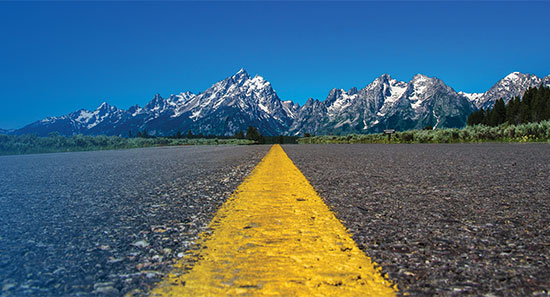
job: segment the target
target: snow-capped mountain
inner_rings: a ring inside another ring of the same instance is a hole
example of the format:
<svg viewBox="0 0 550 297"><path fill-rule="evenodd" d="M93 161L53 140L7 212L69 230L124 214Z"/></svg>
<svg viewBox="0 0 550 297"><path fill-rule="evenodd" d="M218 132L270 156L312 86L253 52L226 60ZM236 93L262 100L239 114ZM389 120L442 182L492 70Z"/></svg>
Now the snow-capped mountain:
<svg viewBox="0 0 550 297"><path fill-rule="evenodd" d="M523 96L526 90L534 87L538 87L543 84L546 86L550 86L550 75L547 76L541 79L535 75L529 74L525 74L518 72L513 72L508 75L499 81L485 93L475 93L471 94L465 93L461 93L473 102L478 109L482 108L485 109L492 107L494 105L495 101L502 98L505 103L517 96Z"/></svg>
<svg viewBox="0 0 550 297"><path fill-rule="evenodd" d="M302 106L279 98L269 82L259 75L252 77L242 68L236 74L216 83L202 93L184 92L164 98L158 93L143 107L136 105L126 110L116 108L105 102L93 111L83 109L60 117L50 117L33 123L13 132L17 134L34 133L42 136L55 131L65 135L83 134L96 135L100 134L125 136L146 130L151 135L175 135L178 131L185 134L190 129L194 134L215 135L231 135L250 126L256 127L265 135L289 134L300 135L304 133L323 134L333 133L337 134L378 132L388 128L404 130L429 126L438 127L462 127L470 113L478 108L491 107L497 99L502 98L506 101L516 96L520 96L529 88L543 84L550 86L550 75L541 79L533 75L514 72L502 79L485 93L472 93L457 92L438 78L417 74L409 82L399 81L386 74L379 77L362 89L352 88L348 91L341 89L332 89L324 102L311 98Z"/></svg>
<svg viewBox="0 0 550 297"><path fill-rule="evenodd" d="M297 121L292 125L291 130L292 134L312 133L351 133L380 132L384 129L391 128L401 130L424 127L430 125L434 127L461 127L465 125L466 117L475 109L466 97L460 95L437 78L430 78L421 74L417 75L409 82L398 81L391 78L388 74L384 74L361 90L353 88L348 91L341 89L332 89L324 102L310 100L301 108L310 110L301 110Z"/></svg>
<svg viewBox="0 0 550 297"><path fill-rule="evenodd" d="M124 124L126 119L127 111L121 110L104 102L95 110L91 111L82 109L64 116L58 117L49 117L26 126L16 131L17 134L37 133L40 137L46 135L52 132L58 132L63 135L84 134L99 135L97 134L116 135L119 126Z"/></svg>
<svg viewBox="0 0 550 297"><path fill-rule="evenodd" d="M17 134L34 133L43 136L55 130L64 135L71 135L80 133L94 135L103 134L124 136L141 131L147 130L150 135L173 135L178 132L185 133L190 130L195 134L214 135L232 135L237 131L241 130L245 131L249 125L254 126L267 135L276 135L286 133L299 107L290 101L283 102L279 98L269 82L260 76L252 77L243 68L234 75L216 83L204 92L197 94L186 92L164 98L160 94L156 94L152 100L143 107L136 105L131 107L127 110L122 110L103 102L95 111L81 110L59 117L51 117L31 124L17 130Z"/></svg>
<svg viewBox="0 0 550 297"><path fill-rule="evenodd" d="M246 130L249 125L257 127L266 135L275 135L285 133L292 121L292 112L296 108L291 104L282 102L273 89L270 83L260 76L252 77L243 68L236 74L217 83L202 93L190 98L187 103L180 105L170 122L179 123L175 126L177 130L191 130L196 133L223 135L231 135L240 130Z"/></svg>

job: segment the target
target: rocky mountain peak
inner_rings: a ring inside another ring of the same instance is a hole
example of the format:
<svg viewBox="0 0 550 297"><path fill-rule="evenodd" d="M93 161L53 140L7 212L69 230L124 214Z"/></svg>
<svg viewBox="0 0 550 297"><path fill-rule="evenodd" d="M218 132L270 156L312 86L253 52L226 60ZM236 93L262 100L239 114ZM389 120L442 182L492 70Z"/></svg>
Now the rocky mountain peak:
<svg viewBox="0 0 550 297"><path fill-rule="evenodd" d="M436 79L435 78L431 78L423 74L416 74L411 81L414 85L424 85L428 83L432 82Z"/></svg>
<svg viewBox="0 0 550 297"><path fill-rule="evenodd" d="M241 83L251 78L251 77L248 73L244 68L241 68L237 73L232 76L231 77L232 80L238 83Z"/></svg>
<svg viewBox="0 0 550 297"><path fill-rule="evenodd" d="M96 110L99 111L103 111L116 110L116 107L115 107L104 101L104 102L101 103Z"/></svg>

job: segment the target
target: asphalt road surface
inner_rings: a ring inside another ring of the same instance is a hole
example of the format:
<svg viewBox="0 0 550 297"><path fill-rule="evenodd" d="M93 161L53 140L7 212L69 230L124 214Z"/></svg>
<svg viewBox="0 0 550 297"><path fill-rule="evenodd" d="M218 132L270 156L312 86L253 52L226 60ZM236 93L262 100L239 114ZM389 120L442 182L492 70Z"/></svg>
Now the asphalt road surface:
<svg viewBox="0 0 550 297"><path fill-rule="evenodd" d="M285 151L353 235L356 242L398 285L399 293L417 296L547 296L550 289L550 147L546 144L456 144L450 145L283 145ZM0 157L0 274L2 296L95 296L146 295L189 247L217 210L266 153L270 146L201 146Z"/></svg>
<svg viewBox="0 0 550 297"><path fill-rule="evenodd" d="M196 235L206 226L218 208L250 172L268 150L267 146L190 146L182 147L33 155L0 157L0 276L2 296L120 296L127 293L138 296L143 295L169 270L175 259L182 255Z"/></svg>
<svg viewBox="0 0 550 297"><path fill-rule="evenodd" d="M463 144L441 145L423 145L305 145L283 146L288 155L352 233L357 244L397 283L401 293L419 296L548 296L550 288L550 144Z"/></svg>

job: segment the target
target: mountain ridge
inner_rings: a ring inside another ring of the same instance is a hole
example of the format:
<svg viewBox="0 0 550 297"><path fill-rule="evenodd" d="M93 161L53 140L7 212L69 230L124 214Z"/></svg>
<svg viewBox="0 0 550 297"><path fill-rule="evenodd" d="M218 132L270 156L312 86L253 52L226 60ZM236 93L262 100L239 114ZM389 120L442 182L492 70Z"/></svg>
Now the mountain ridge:
<svg viewBox="0 0 550 297"><path fill-rule="evenodd" d="M521 96L528 88L542 85L550 85L550 75L539 79L536 75L512 72L483 93L458 92L438 78L417 74L408 82L395 80L388 74L383 74L360 90L355 87L348 90L333 88L325 100L309 99L302 106L290 100L283 101L277 94L270 82L259 75L252 76L242 67L237 73L215 83L203 92L197 94L187 91L164 98L158 93L144 106L135 105L123 110L104 102L94 111L82 109L59 117L50 117L37 121L11 132L17 134L35 133L41 136L56 131L64 135L84 134L97 135L101 134L126 136L147 130L150 135L160 136L188 132L216 135L231 135L250 126L256 126L263 134L270 135L288 134L299 135L306 133L324 134L373 133L388 128L400 130L417 129L427 126L439 127L463 127L469 114L477 109L491 107L497 99L503 98L506 102L516 96Z"/></svg>

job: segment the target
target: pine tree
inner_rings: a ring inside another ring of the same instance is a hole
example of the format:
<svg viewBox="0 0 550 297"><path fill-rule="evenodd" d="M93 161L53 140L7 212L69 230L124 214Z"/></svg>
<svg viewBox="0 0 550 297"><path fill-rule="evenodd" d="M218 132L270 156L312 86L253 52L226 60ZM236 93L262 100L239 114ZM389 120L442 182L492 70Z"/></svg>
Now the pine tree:
<svg viewBox="0 0 550 297"><path fill-rule="evenodd" d="M506 109L505 104L502 98L495 102L494 108L491 111L490 117L489 120L489 125L492 126L497 126L504 123L506 120Z"/></svg>
<svg viewBox="0 0 550 297"><path fill-rule="evenodd" d="M546 98L545 111L543 114L543 120L550 120L550 88L546 88Z"/></svg>
<svg viewBox="0 0 550 297"><path fill-rule="evenodd" d="M258 131L255 127L249 126L246 135L246 139L256 141L256 142L260 139L260 135Z"/></svg>
<svg viewBox="0 0 550 297"><path fill-rule="evenodd" d="M519 108L518 117L519 124L522 124L530 122L531 119L530 114L529 106L527 104L523 103L522 103Z"/></svg>
<svg viewBox="0 0 550 297"><path fill-rule="evenodd" d="M234 138L239 139L244 139L244 132L242 130L238 130L240 131L235 132Z"/></svg>
<svg viewBox="0 0 550 297"><path fill-rule="evenodd" d="M509 101L506 107L506 121L510 124L518 124L519 122L519 109L521 104L519 96L516 97Z"/></svg>
<svg viewBox="0 0 550 297"><path fill-rule="evenodd" d="M480 109L480 110L472 112L469 116L467 120L467 125L472 126L482 124L484 121L485 113L484 109Z"/></svg>

